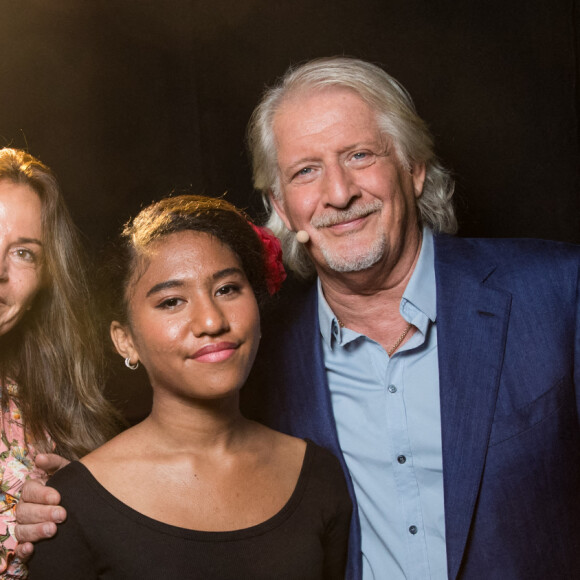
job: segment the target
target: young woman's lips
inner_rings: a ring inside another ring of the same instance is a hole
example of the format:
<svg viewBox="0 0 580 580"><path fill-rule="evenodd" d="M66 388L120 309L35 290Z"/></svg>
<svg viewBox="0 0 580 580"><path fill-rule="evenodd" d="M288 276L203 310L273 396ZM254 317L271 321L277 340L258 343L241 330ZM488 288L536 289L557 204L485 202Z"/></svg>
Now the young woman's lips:
<svg viewBox="0 0 580 580"><path fill-rule="evenodd" d="M189 357L199 362L206 362L210 363L215 362L220 362L228 359L235 351L238 347L237 343L225 342L216 343L210 344L201 348Z"/></svg>

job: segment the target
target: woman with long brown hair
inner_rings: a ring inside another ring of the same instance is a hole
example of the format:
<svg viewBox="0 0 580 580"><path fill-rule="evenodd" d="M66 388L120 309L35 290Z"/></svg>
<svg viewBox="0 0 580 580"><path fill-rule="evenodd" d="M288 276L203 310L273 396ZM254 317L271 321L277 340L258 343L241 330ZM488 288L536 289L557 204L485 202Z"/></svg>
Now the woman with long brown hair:
<svg viewBox="0 0 580 580"><path fill-rule="evenodd" d="M7 578L25 577L26 572L12 556L16 541L13 535L14 507L25 479L45 475L33 466L36 452L54 452L69 459L81 457L119 432L119 415L103 396L103 364L102 345L97 328L78 234L67 210L54 174L48 167L26 152L4 147L0 152L0 395L1 399L0 450L0 489L3 495L0 505L0 573Z"/></svg>

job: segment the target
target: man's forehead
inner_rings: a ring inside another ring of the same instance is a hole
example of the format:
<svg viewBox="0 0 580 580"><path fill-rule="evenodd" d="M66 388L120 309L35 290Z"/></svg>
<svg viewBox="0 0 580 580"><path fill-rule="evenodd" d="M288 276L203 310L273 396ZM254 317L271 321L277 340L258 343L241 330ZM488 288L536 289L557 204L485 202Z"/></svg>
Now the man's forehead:
<svg viewBox="0 0 580 580"><path fill-rule="evenodd" d="M331 142L335 139L342 141L341 146L346 147L354 146L359 142L382 140L378 126L376 112L352 89L332 86L321 89L314 89L294 94L279 108L273 120L273 130L277 147L284 147L294 144L299 145L311 140L316 141L322 139Z"/></svg>
<svg viewBox="0 0 580 580"><path fill-rule="evenodd" d="M367 107L372 110L372 108L361 96L355 89L340 85L325 85L323 86L308 86L293 90L286 94L283 98L274 116L274 120L280 115L295 111L301 111L306 104L315 105L327 102L332 98L335 102L340 98L353 104L353 99L359 101L362 106Z"/></svg>

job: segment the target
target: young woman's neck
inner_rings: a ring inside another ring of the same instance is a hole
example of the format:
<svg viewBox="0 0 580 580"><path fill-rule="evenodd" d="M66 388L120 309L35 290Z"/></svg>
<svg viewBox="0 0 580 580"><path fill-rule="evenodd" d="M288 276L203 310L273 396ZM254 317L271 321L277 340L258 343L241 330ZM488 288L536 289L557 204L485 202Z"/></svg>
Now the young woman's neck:
<svg viewBox="0 0 580 580"><path fill-rule="evenodd" d="M157 441L160 445L170 447L176 452L183 451L199 453L205 453L220 449L224 451L234 448L243 440L249 422L241 414L239 408L239 394L231 397L211 400L195 401L188 401L172 398L154 397L152 412L142 425L156 435Z"/></svg>

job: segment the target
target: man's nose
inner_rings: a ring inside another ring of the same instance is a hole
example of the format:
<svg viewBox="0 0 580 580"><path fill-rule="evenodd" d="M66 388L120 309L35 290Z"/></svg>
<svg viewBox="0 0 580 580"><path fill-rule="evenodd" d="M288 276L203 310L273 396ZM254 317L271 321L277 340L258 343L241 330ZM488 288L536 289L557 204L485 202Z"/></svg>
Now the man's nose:
<svg viewBox="0 0 580 580"><path fill-rule="evenodd" d="M354 197L360 197L360 190L350 175L348 169L337 163L338 164L326 167L323 179L323 193L325 205L340 208L344 208L348 207Z"/></svg>

